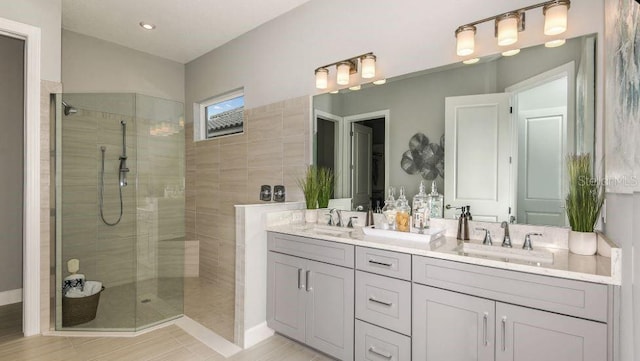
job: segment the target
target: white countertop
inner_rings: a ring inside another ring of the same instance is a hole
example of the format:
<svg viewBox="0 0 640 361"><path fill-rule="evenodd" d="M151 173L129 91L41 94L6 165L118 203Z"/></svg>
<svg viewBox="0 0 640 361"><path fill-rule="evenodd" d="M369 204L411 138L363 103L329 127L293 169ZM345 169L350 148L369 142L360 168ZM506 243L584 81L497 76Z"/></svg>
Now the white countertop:
<svg viewBox="0 0 640 361"><path fill-rule="evenodd" d="M317 233L300 224L269 225L266 230L269 231L342 243L393 251L490 267L537 274L596 283L616 285L621 285L620 266L620 254L619 249L611 252L611 258L598 255L592 256L582 256L573 254L565 249L538 247L534 249L547 251L553 253L554 260L552 264L545 264L523 261L510 260L491 256L469 255L463 252L459 246L461 241L453 237L441 237L429 243L368 236L363 234L361 228L357 227L344 236L333 236ZM470 243L482 243L473 239Z"/></svg>

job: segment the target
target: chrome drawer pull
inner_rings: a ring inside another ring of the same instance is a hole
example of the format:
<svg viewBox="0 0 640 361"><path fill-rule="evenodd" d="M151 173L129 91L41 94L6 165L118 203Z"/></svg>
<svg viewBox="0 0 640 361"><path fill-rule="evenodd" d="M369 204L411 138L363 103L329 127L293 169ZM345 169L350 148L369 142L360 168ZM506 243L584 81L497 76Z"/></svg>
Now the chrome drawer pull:
<svg viewBox="0 0 640 361"><path fill-rule="evenodd" d="M392 267L392 264L374 260L373 259L369 259L368 262L372 264L388 267Z"/></svg>
<svg viewBox="0 0 640 361"><path fill-rule="evenodd" d="M488 314L486 311L483 316L483 342L486 347L488 345L487 332Z"/></svg>
<svg viewBox="0 0 640 361"><path fill-rule="evenodd" d="M369 351L373 353L388 359L391 359L393 355L392 354L381 351L376 350L372 345L369 349Z"/></svg>
<svg viewBox="0 0 640 361"><path fill-rule="evenodd" d="M503 352L506 351L506 325L507 317L505 316L503 316L501 321L502 341L502 350Z"/></svg>
<svg viewBox="0 0 640 361"><path fill-rule="evenodd" d="M394 304L393 303L381 301L376 299L372 297L369 297L369 301L380 304L385 306L390 307Z"/></svg>

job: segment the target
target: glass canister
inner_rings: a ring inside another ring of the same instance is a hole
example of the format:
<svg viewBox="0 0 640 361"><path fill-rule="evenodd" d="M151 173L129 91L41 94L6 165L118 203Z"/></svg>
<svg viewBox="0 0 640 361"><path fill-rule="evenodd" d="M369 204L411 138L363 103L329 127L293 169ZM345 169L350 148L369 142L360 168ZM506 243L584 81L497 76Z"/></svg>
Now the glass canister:
<svg viewBox="0 0 640 361"><path fill-rule="evenodd" d="M400 193L397 201L396 202L396 231L409 232L410 230L410 223L411 225L410 217L410 213L411 209L406 198L405 194L405 190L404 186L400 186Z"/></svg>
<svg viewBox="0 0 640 361"><path fill-rule="evenodd" d="M443 218L443 209L444 211L443 202L443 196L438 193L436 184L435 179L432 183L432 188L431 192L428 197L428 206L430 218Z"/></svg>
<svg viewBox="0 0 640 361"><path fill-rule="evenodd" d="M414 196L412 202L412 206L411 210L412 214L412 224L411 231L414 232L423 233L424 229L429 227L429 218L428 197L425 191L424 181L421 181L419 187L419 193Z"/></svg>
<svg viewBox="0 0 640 361"><path fill-rule="evenodd" d="M382 212L386 220L385 229L391 230L395 229L396 218L395 195L395 188L391 186L388 189L388 194L385 203L384 207L382 208Z"/></svg>

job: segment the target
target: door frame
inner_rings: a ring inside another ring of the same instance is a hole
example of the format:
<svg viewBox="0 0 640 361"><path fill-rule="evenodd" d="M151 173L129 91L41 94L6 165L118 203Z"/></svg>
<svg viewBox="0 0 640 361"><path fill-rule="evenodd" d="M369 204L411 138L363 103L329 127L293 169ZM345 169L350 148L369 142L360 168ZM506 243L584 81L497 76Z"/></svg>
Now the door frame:
<svg viewBox="0 0 640 361"><path fill-rule="evenodd" d="M385 130L385 145L384 149L385 155L385 178L384 189L386 190L389 184L390 168L390 158L389 154L390 150L390 109L377 111L353 115L344 117L342 132L344 136L343 139L342 148L346 151L343 151L342 170L343 177L342 178L342 189L349 191L348 196L351 197L351 156L352 152L351 137L346 135L351 133L351 124L355 122L371 120L380 118L384 118Z"/></svg>
<svg viewBox="0 0 640 361"><path fill-rule="evenodd" d="M28 336L40 334L40 182L40 77L41 32L40 28L6 19L0 17L0 34L25 41L25 48L24 83L25 87L24 102L24 185L23 256L23 335Z"/></svg>
<svg viewBox="0 0 640 361"><path fill-rule="evenodd" d="M334 162L335 168L333 172L342 171L343 150L341 145L344 137L342 124L344 118L331 113L325 112L320 110L314 109L313 126L313 131L312 138L314 143L317 142L317 120L318 118L335 123L334 126L334 143L335 147ZM334 195L335 198L342 197L344 193L341 182L336 182L335 186ZM317 158L317 144L316 143L312 150L313 158L314 162Z"/></svg>
<svg viewBox="0 0 640 361"><path fill-rule="evenodd" d="M572 135L565 146L570 153L575 147L575 85L576 81L575 72L575 62L571 61L560 66L544 72L514 84L505 88L505 92L511 93L511 105L513 109L511 114L513 127L511 137L515 140L512 144L512 172L511 187L514 198L512 204L513 209L511 214L517 216L518 208L518 172L519 168L518 135L518 116L519 112L518 101L518 97L519 93L523 92L566 76L568 92L567 95L567 125L566 132L567 136ZM568 187L566 176L563 182L563 192L566 194Z"/></svg>

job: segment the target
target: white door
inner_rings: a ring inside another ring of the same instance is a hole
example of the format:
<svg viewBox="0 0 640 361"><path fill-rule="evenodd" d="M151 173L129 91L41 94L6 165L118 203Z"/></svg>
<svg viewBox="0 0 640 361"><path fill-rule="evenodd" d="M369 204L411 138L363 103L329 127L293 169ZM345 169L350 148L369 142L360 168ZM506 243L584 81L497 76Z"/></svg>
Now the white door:
<svg viewBox="0 0 640 361"><path fill-rule="evenodd" d="M483 221L504 221L509 219L511 203L511 166L510 162L511 144L509 93L499 93L454 97L446 97L445 102L445 205L451 205L451 209L445 209L445 218L454 218L457 213L452 207L471 206L472 219Z"/></svg>
<svg viewBox="0 0 640 361"><path fill-rule="evenodd" d="M372 187L372 138L373 132L371 128L358 124L352 123L351 139L352 149L352 208L356 210L358 206L362 206L365 211L370 203Z"/></svg>
<svg viewBox="0 0 640 361"><path fill-rule="evenodd" d="M565 222L564 195L565 163L567 152L566 136L567 122L567 107L549 108L518 112L518 222L528 224L564 226Z"/></svg>

